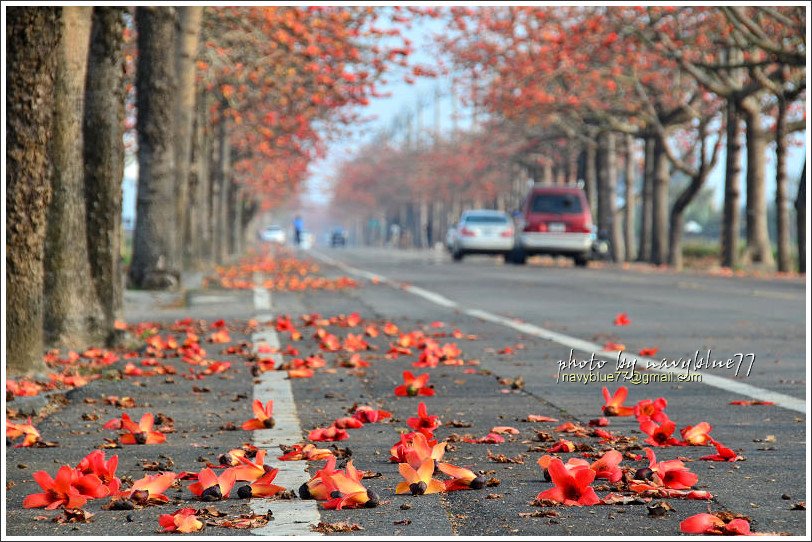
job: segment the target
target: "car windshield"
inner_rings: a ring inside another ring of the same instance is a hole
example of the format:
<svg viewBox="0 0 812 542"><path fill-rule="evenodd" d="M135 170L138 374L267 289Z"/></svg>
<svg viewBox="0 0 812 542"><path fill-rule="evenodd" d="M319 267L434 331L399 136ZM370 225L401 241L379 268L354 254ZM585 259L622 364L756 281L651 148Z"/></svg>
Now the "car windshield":
<svg viewBox="0 0 812 542"><path fill-rule="evenodd" d="M465 222L471 224L504 224L508 222L507 217L498 215L470 215L465 218Z"/></svg>
<svg viewBox="0 0 812 542"><path fill-rule="evenodd" d="M531 211L535 213L550 213L561 214L578 213L582 211L580 199L576 196L572 194L547 194L543 195L537 195L532 201Z"/></svg>

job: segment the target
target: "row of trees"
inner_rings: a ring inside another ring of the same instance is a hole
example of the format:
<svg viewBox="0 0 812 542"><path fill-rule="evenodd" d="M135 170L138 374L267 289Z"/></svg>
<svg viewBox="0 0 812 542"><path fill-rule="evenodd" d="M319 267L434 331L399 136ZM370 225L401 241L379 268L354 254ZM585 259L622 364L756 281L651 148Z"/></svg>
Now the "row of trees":
<svg viewBox="0 0 812 542"><path fill-rule="evenodd" d="M310 162L323 154L325 142L359 120L357 106L367 105L386 75L406 63L411 47L398 30L412 15L399 9L250 7L209 8L189 7L10 7L7 11L8 86L7 155L7 359L10 372L40 371L44 345L79 349L111 339L122 306L121 229L121 187L127 142L137 142L138 190L132 260L127 279L135 288L167 288L179 284L182 268L208 260L220 261L241 251L247 225L258 210L275 205L296 194Z"/></svg>
<svg viewBox="0 0 812 542"><path fill-rule="evenodd" d="M444 12L447 28L438 41L452 57L457 87L466 89L466 99L486 120L480 129L462 139L495 141L496 155L476 154L478 162L491 162L488 171L501 171L500 193L505 201L514 192L515 166L534 181L567 182L583 179L601 231L610 239L614 258L681 266L681 236L685 211L705 184L710 172L725 155L725 195L720 264L733 268L741 263L775 264L767 225L766 166L770 144L775 146L776 174L775 180L778 270L791 270L790 213L786 160L790 134L804 129L806 11L799 7L627 7L496 7L478 9L452 8ZM418 209L425 194L440 206L445 193L458 194L459 184L439 170L427 178L412 170L406 204ZM795 202L798 231L799 266L802 271L805 259L805 170ZM355 169L348 165L337 179L337 202L353 191ZM484 187L469 202L495 201L473 172L462 171L466 188ZM745 251L739 251L742 164L747 163L745 174ZM673 201L669 201L669 183L677 170L691 179ZM403 201L393 200L385 191L374 207L394 217ZM425 221L418 217L416 235L423 238ZM369 158L361 156L358 163L368 164ZM455 208L450 199L445 198L447 208Z"/></svg>

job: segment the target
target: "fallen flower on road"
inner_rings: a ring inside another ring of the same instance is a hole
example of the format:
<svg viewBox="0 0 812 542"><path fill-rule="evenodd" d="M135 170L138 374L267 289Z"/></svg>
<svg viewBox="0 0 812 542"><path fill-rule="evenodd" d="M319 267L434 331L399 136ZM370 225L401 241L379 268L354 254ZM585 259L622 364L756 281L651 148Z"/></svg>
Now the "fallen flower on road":
<svg viewBox="0 0 812 542"><path fill-rule="evenodd" d="M441 481L431 477L434 471L435 463L433 459L425 459L417 469L406 463L399 464L399 471L405 480L397 484L396 489L396 494L406 494L419 495L443 492L445 489L445 484Z"/></svg>
<svg viewBox="0 0 812 542"><path fill-rule="evenodd" d="M651 357L656 356L659 350L657 347L643 347L637 354L643 357Z"/></svg>
<svg viewBox="0 0 812 542"><path fill-rule="evenodd" d="M335 456L334 455L331 450L318 448L314 445L310 443L305 444L295 444L284 454L278 457L279 460L284 461L295 461L302 460L315 461L328 459Z"/></svg>
<svg viewBox="0 0 812 542"><path fill-rule="evenodd" d="M672 436L676 428L676 424L671 420L666 417L660 424L656 422L646 415L638 418L640 430L649 435L645 442L654 446L671 446L681 444L678 440Z"/></svg>
<svg viewBox="0 0 812 542"><path fill-rule="evenodd" d="M164 494L174 482L177 476L174 473L168 472L156 475L149 475L134 482L131 488L118 494L117 497L122 497L130 500L140 505L155 504L162 504L168 502L169 498Z"/></svg>
<svg viewBox="0 0 812 542"><path fill-rule="evenodd" d="M166 435L162 432L153 430L155 417L152 413L145 413L136 425L127 413L123 413L120 419L113 419L107 422L104 426L105 429L118 429L126 431L120 438L121 444L132 445L143 445L160 444L166 442Z"/></svg>
<svg viewBox="0 0 812 542"><path fill-rule="evenodd" d="M324 509L331 509L340 510L344 508L372 508L377 506L380 502L376 494L372 491L367 489L361 482L363 474L354 467L352 460L350 460L343 471L336 471L332 474L322 473L321 477L329 490L330 499L323 504ZM332 497L337 491L340 496Z"/></svg>
<svg viewBox="0 0 812 542"><path fill-rule="evenodd" d="M418 432L414 432L401 435L400 441L390 449L390 461L400 463L409 463L415 468L419 467L425 459L431 459L439 461L443 456L445 452L447 444L445 442L439 443L434 439L429 439L424 433Z"/></svg>
<svg viewBox="0 0 812 542"><path fill-rule="evenodd" d="M215 474L213 470L209 468L205 468L200 471L198 475L198 481L188 486L191 492L205 501L215 501L227 498L236 481L236 474L233 468L226 469L219 476Z"/></svg>
<svg viewBox="0 0 812 542"><path fill-rule="evenodd" d="M353 417L344 417L334 420L333 425L339 429L358 429L364 426L363 422L357 418Z"/></svg>
<svg viewBox="0 0 812 542"><path fill-rule="evenodd" d="M252 483L239 488L237 493L239 498L266 497L271 497L285 490L284 487L272 484L279 471L278 469L270 469L259 478Z"/></svg>
<svg viewBox="0 0 812 542"><path fill-rule="evenodd" d="M433 432L440 424L439 417L435 415L428 415L426 404L421 401L418 406L417 415L419 416L407 418L407 425L417 431L424 431Z"/></svg>
<svg viewBox="0 0 812 542"><path fill-rule="evenodd" d="M569 453L574 452L576 447L573 441L563 439L559 439L555 444L546 450L549 453L561 453L559 452Z"/></svg>
<svg viewBox="0 0 812 542"><path fill-rule="evenodd" d="M647 399L642 400L635 404L633 411L634 415L638 420L642 417L647 416L656 422L661 423L667 416L664 411L667 407L667 399L660 397L655 400Z"/></svg>
<svg viewBox="0 0 812 542"><path fill-rule="evenodd" d="M232 468L236 481L243 481L252 482L258 479L264 475L270 467L266 467L264 463L266 452L264 449L257 452L254 461L243 456L237 456L239 464Z"/></svg>
<svg viewBox="0 0 812 542"><path fill-rule="evenodd" d="M453 479L444 481L445 491L451 491L472 489L476 490L484 488L485 484L485 477L476 474L471 470L445 463L438 462L436 465L439 470Z"/></svg>
<svg viewBox="0 0 812 542"><path fill-rule="evenodd" d="M309 432L308 436L308 440L315 441L339 441L348 439L349 435L346 430L337 428L336 426L332 425L326 428L316 428Z"/></svg>
<svg viewBox="0 0 812 542"><path fill-rule="evenodd" d="M606 342L603 347L603 351L609 352L624 351L626 348L625 344L621 343L610 342Z"/></svg>
<svg viewBox="0 0 812 542"><path fill-rule="evenodd" d="M628 326L631 322L626 312L621 312L623 313L618 313L615 317L614 322L613 322L615 326Z"/></svg>
<svg viewBox="0 0 812 542"><path fill-rule="evenodd" d="M595 477L607 480L613 484L621 480L623 473L619 466L623 457L619 451L615 450L608 450L598 459L588 466L596 473Z"/></svg>
<svg viewBox="0 0 812 542"><path fill-rule="evenodd" d="M558 422L558 419L546 416L531 414L527 416L527 422Z"/></svg>
<svg viewBox="0 0 812 542"><path fill-rule="evenodd" d="M714 445L718 453L700 457L699 460L711 461L728 462L743 461L744 457L738 454L733 450L725 446L721 443L711 438L710 443Z"/></svg>
<svg viewBox="0 0 812 542"><path fill-rule="evenodd" d="M117 455L112 456L109 460L106 460L104 450L94 450L79 462L76 469L84 474L95 474L109 490L109 494L113 495L117 493L120 487L120 480L116 476L119 459Z"/></svg>
<svg viewBox="0 0 812 542"><path fill-rule="evenodd" d="M491 433L502 434L507 434L516 435L521 434L519 430L513 427L507 426L496 426L491 429Z"/></svg>
<svg viewBox="0 0 812 542"><path fill-rule="evenodd" d="M716 515L707 513L701 513L688 517L680 523L680 532L687 534L728 535L751 535L749 520L738 518L732 519L727 522Z"/></svg>
<svg viewBox="0 0 812 542"><path fill-rule="evenodd" d="M771 401L755 400L737 400L729 402L730 405L745 406L770 406L775 405L775 402Z"/></svg>
<svg viewBox="0 0 812 542"><path fill-rule="evenodd" d="M577 469L570 473L559 458L553 458L547 468L551 479L555 487L539 493L536 498L537 501L550 501L570 506L579 506L600 504L600 500L591 485L596 473L590 469Z"/></svg>
<svg viewBox="0 0 812 542"><path fill-rule="evenodd" d="M6 422L6 438L13 441L23 436L23 441L15 445L15 448L24 447L31 447L41 441L41 436L38 430L32 425L30 416L27 422L28 423L16 424L7 419Z"/></svg>
<svg viewBox="0 0 812 542"><path fill-rule="evenodd" d="M707 422L704 421L694 426L688 426L682 429L680 433L685 443L690 445L697 446L707 445L713 440L709 433L712 429L712 426Z"/></svg>
<svg viewBox="0 0 812 542"><path fill-rule="evenodd" d="M253 401L252 406L253 413L255 417L242 423L242 429L246 430L269 429L275 427L275 421L272 415L273 413L273 400L268 400L264 406L259 399Z"/></svg>
<svg viewBox="0 0 812 542"><path fill-rule="evenodd" d="M654 490L661 488L676 490L688 490L698 482L698 476L687 468L682 461L677 459L658 462L654 451L650 448L646 448L645 452L649 460L649 468L637 470L634 476L635 480L640 479L651 480L647 482L629 485L632 490L639 493L648 490Z"/></svg>
<svg viewBox="0 0 812 542"><path fill-rule="evenodd" d="M376 423L392 416L392 413L387 411L373 408L369 406L360 406L354 409L353 416L356 418L365 423Z"/></svg>
<svg viewBox="0 0 812 542"><path fill-rule="evenodd" d="M499 444L505 442L505 438L495 433L490 433L485 436L478 438L467 437L463 437L462 440L467 443L484 444Z"/></svg>
<svg viewBox="0 0 812 542"><path fill-rule="evenodd" d="M405 397L407 396L412 397L420 395L425 396L431 396L435 395L435 390L427 385L430 376L427 372L416 377L414 374L409 371L403 371L403 378L404 384L395 388L393 393L397 396Z"/></svg>
<svg viewBox="0 0 812 542"><path fill-rule="evenodd" d="M602 411L605 416L631 416L634 412L634 408L623 405L628 395L628 389L624 386L622 386L615 391L614 395L610 395L609 391L605 385L602 389L602 393L606 403L602 407Z"/></svg>
<svg viewBox="0 0 812 542"><path fill-rule="evenodd" d="M307 499L326 500L330 498L332 488L325 482L329 477L338 472L335 468L336 464L336 457L332 456L327 461L324 467L315 473L313 477L307 482L301 485L298 492L301 499Z"/></svg>
<svg viewBox="0 0 812 542"><path fill-rule="evenodd" d="M27 495L23 501L23 508L38 508L45 507L48 511L60 507L68 509L78 509L83 507L88 500L100 498L109 495L109 490L95 474L84 474L68 465L63 465L58 471L56 477L52 478L47 472L43 470L33 473L33 478L44 492Z"/></svg>
<svg viewBox="0 0 812 542"><path fill-rule="evenodd" d="M171 532L188 533L200 531L204 525L196 516L196 510L193 508L183 508L172 514L164 514L160 516L158 520L160 525L164 528L164 532Z"/></svg>

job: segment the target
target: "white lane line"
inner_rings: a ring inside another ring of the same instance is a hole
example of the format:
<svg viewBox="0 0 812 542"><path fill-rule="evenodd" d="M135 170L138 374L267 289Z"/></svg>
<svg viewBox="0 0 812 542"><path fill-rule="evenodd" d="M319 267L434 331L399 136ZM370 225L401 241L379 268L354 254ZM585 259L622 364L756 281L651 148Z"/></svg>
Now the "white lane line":
<svg viewBox="0 0 812 542"><path fill-rule="evenodd" d="M312 255L347 272L362 276L374 276L379 283L390 285L423 298L438 305L460 310L465 314L475 318L509 327L523 333L552 341L577 351L610 357L614 359L618 358L618 352L605 351L601 345L550 330L531 324L517 321L479 309L465 309L455 302L433 292L411 285L398 283L380 275L357 269L344 263L311 251ZM801 413L806 414L806 404L805 400L715 375L700 371L694 372L702 375L702 384L755 399L774 402L777 406ZM630 361L637 357L639 367L645 367L647 363L653 366L648 371L666 374L672 373L678 375L685 372L671 369L662 369L655 366L659 361L652 358L631 355L625 353L620 355L621 361Z"/></svg>
<svg viewBox="0 0 812 542"><path fill-rule="evenodd" d="M310 478L304 461L283 462L276 460L280 444L290 445L302 441L302 432L290 382L283 371L268 371L261 374L253 391L253 398L265 403L272 398L274 405L275 428L254 431L252 436L255 447L267 450L266 464L280 469L274 483L295 491ZM264 514L271 508L274 519L263 527L251 530L252 534L260 536L319 536L309 528L320 522L320 516L316 501L296 499L288 500L273 500L257 498L250 501L251 510L256 514ZM272 318L271 313L262 313L271 309L270 293L255 280L254 303L258 313L255 318L260 326ZM261 346L266 345L275 349L281 345L274 329L270 327L261 327L252 336L253 351L257 355ZM282 363L281 355L263 353L262 356L271 357L275 363Z"/></svg>

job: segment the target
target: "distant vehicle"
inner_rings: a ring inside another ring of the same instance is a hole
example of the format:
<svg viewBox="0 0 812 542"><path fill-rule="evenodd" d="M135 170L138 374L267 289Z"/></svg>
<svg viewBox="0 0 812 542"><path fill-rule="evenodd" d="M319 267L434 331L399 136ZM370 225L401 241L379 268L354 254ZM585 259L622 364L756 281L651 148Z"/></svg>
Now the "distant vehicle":
<svg viewBox="0 0 812 542"><path fill-rule="evenodd" d="M572 257L576 265L582 267L587 266L595 247L596 238L590 208L584 190L578 187L550 186L535 185L530 191L523 203L519 220L520 232L517 237L515 247L509 259L514 264L524 264L527 257L536 254L559 255Z"/></svg>
<svg viewBox="0 0 812 542"><path fill-rule="evenodd" d="M693 220L691 220L685 223L684 230L685 233L694 234L700 234L704 231L702 225L697 222Z"/></svg>
<svg viewBox="0 0 812 542"><path fill-rule="evenodd" d="M287 240L287 236L283 228L277 225L271 225L261 229L260 235L260 239L265 242L281 244L285 244Z"/></svg>
<svg viewBox="0 0 812 542"><path fill-rule="evenodd" d="M501 211L481 209L466 211L462 214L458 223L448 234L447 242L454 261L460 261L468 254L500 254L506 257L514 249L514 225L510 216Z"/></svg>
<svg viewBox="0 0 812 542"><path fill-rule="evenodd" d="M337 246L345 247L347 243L348 238L348 234L344 229L340 228L334 228L330 235L330 246L333 247L339 247Z"/></svg>

